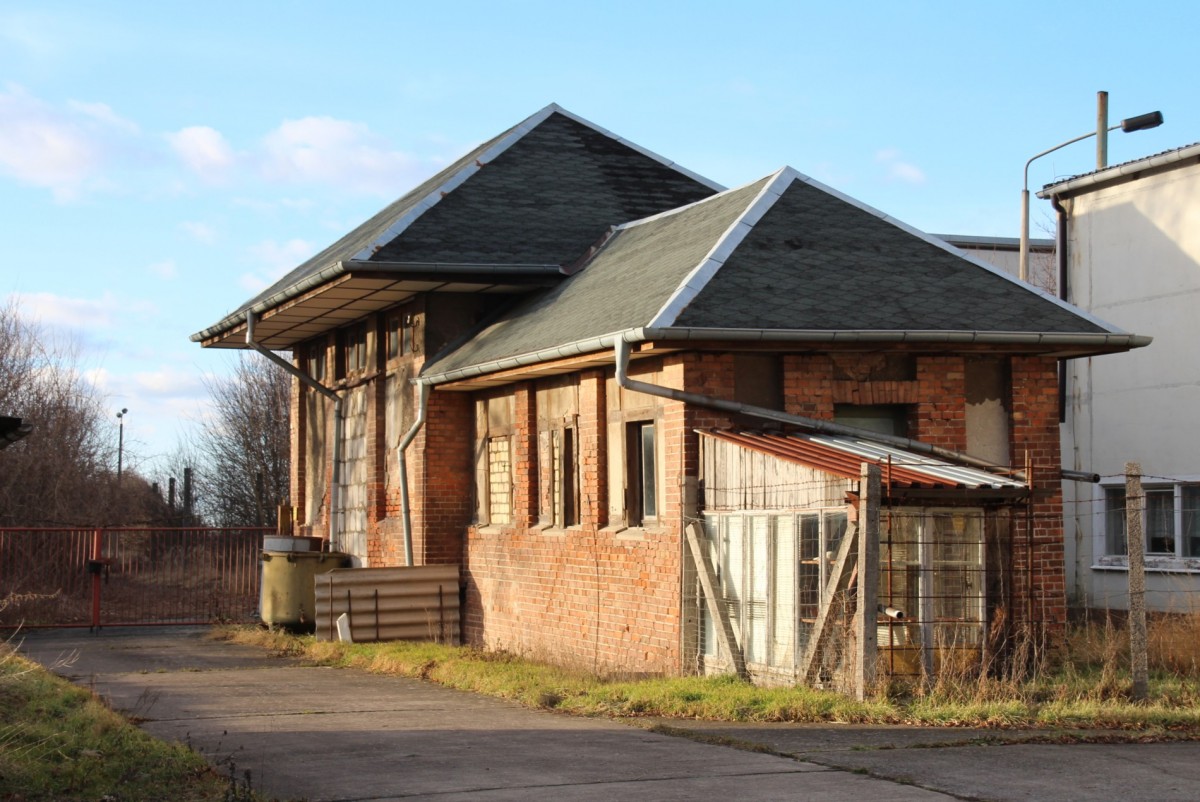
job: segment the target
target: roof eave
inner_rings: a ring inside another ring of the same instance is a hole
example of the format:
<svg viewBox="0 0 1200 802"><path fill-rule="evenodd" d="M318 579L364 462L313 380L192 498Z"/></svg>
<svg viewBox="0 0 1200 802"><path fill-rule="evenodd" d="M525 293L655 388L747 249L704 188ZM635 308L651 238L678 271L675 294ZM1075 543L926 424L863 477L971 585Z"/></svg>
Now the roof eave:
<svg viewBox="0 0 1200 802"><path fill-rule="evenodd" d="M673 343L723 342L741 344L859 345L868 346L899 345L988 345L1055 355L1068 352L1073 356L1097 355L1124 351L1148 345L1153 341L1149 336L1121 333L1050 333L1028 332L839 330L792 330L641 327L608 334L445 371L428 373L418 378L419 382L435 385L466 381L484 376L611 349L619 339L634 343L664 342Z"/></svg>
<svg viewBox="0 0 1200 802"><path fill-rule="evenodd" d="M416 275L431 275L460 278L471 276L483 277L491 280L510 279L520 283L553 283L564 275L562 266L553 264L474 264L419 262L378 262L354 260L336 261L317 273L283 289L257 304L228 316L213 326L192 335L191 341L204 343L232 332L245 323L249 314L260 315L348 273L374 273L399 276Z"/></svg>
<svg viewBox="0 0 1200 802"><path fill-rule="evenodd" d="M1180 164L1194 158L1200 158L1200 142L1185 147L1070 178L1064 181L1046 185L1036 193L1038 198L1043 199L1080 194L1104 185L1132 179L1145 171L1167 168Z"/></svg>

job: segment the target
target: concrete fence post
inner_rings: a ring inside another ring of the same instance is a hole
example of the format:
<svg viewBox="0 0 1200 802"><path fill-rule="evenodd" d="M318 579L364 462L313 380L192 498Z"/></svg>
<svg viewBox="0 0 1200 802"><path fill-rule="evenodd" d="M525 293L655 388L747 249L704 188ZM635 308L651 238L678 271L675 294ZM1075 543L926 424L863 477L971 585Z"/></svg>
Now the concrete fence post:
<svg viewBox="0 0 1200 802"><path fill-rule="evenodd" d="M1128 563L1129 619L1131 658L1132 698L1137 701L1147 698L1148 690L1147 630L1145 600L1145 579L1143 519L1145 500L1141 482L1142 474L1140 463L1130 462L1125 465L1126 481L1126 532Z"/></svg>
<svg viewBox="0 0 1200 802"><path fill-rule="evenodd" d="M873 690L876 681L878 592L879 576L879 548L881 485L881 468L875 464L863 463L861 471L859 517L857 611L855 625L857 656L854 682L856 698L861 701Z"/></svg>

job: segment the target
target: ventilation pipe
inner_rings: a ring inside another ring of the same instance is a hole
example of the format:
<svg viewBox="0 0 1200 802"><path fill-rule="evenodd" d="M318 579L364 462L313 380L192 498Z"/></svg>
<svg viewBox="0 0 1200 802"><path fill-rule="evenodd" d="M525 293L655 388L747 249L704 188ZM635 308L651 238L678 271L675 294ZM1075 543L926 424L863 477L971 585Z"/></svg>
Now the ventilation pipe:
<svg viewBox="0 0 1200 802"><path fill-rule="evenodd" d="M257 315L247 312L246 345L261 354L309 387L327 398L333 401L335 425L333 445L333 473L330 497L329 524L329 533L330 549L334 548L337 531L337 519L340 497L339 490L341 470L341 453L343 434L343 400L337 393L323 385L269 349L254 340L254 328Z"/></svg>
<svg viewBox="0 0 1200 802"><path fill-rule="evenodd" d="M426 417L431 386L424 382L418 381L419 395L417 414L413 424L402 438L397 448L397 454L404 543L406 566L414 566L409 487L407 474L406 451L424 424Z"/></svg>

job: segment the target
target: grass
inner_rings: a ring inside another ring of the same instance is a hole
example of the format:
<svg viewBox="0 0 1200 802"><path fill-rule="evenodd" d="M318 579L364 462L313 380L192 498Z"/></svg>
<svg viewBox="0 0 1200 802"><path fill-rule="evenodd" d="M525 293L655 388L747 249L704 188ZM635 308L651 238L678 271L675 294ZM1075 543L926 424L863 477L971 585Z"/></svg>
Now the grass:
<svg viewBox="0 0 1200 802"><path fill-rule="evenodd" d="M0 643L0 799L24 802L90 800L170 799L182 802L241 802L256 799L242 778L220 775L198 754L181 744L161 742L145 733L103 704L99 699L16 654L8 643Z"/></svg>
<svg viewBox="0 0 1200 802"><path fill-rule="evenodd" d="M1111 661L1112 639L1075 631L1067 649L1021 677L980 676L976 670L946 674L929 686L892 684L862 703L837 693L802 687L760 688L730 676L665 678L628 681L600 677L502 653L428 643L343 644L251 628L221 629L219 637L264 647L280 655L298 656L311 663L430 680L449 687L510 699L530 707L551 709L579 715L748 722L852 723L874 725L914 725L1061 730L1107 730L1095 737L1159 738L1200 736L1200 676L1159 666L1152 674L1150 699L1141 703L1129 700L1130 678Z"/></svg>

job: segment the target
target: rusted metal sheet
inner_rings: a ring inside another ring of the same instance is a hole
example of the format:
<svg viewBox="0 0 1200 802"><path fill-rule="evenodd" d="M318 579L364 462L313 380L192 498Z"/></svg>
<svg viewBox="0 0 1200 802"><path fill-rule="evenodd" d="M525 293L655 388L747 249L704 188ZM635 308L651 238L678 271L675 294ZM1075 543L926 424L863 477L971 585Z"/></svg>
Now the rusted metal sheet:
<svg viewBox="0 0 1200 802"><path fill-rule="evenodd" d="M760 432L706 430L700 433L708 437L736 444L744 448L847 478L857 478L863 462L879 464L884 472L884 481L890 486L981 489L986 488L1026 488L1021 482L977 469L955 465L945 461L860 439L820 435L764 433Z"/></svg>
<svg viewBox="0 0 1200 802"><path fill-rule="evenodd" d="M409 567L338 569L316 577L317 640L337 639L337 617L347 613L353 642L403 640L428 640L458 644L460 638L460 608L459 585L460 569L458 565L428 565Z"/></svg>

